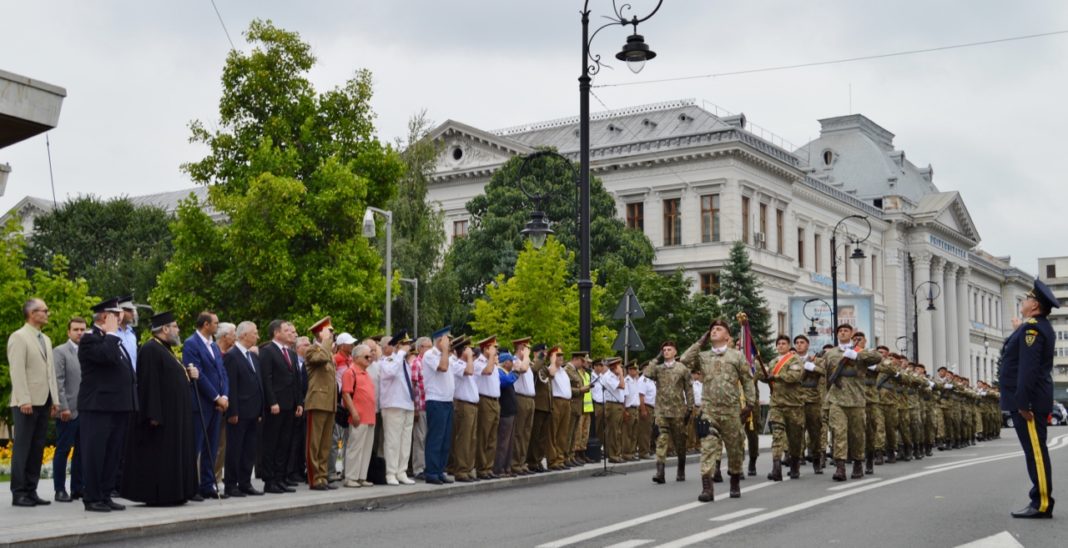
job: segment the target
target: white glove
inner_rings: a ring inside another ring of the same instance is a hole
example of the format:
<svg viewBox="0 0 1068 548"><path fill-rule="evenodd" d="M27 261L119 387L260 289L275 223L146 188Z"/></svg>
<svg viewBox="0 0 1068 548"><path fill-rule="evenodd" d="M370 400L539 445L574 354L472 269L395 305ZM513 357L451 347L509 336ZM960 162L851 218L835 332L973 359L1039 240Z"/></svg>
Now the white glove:
<svg viewBox="0 0 1068 548"><path fill-rule="evenodd" d="M804 370L811 372L815 370L816 367L814 363L809 361L804 363Z"/></svg>
<svg viewBox="0 0 1068 548"><path fill-rule="evenodd" d="M857 358L858 357L858 353L853 349L848 349L844 351L844 357L848 359L853 360Z"/></svg>
<svg viewBox="0 0 1068 548"><path fill-rule="evenodd" d="M875 365L868 366L867 370L875 371L877 368L877 364Z"/></svg>
<svg viewBox="0 0 1068 548"><path fill-rule="evenodd" d="M928 385L930 389L933 389L935 385L936 384L932 381L928 381Z"/></svg>
<svg viewBox="0 0 1068 548"><path fill-rule="evenodd" d="M944 388L951 389L955 386L951 383L947 383Z"/></svg>
<svg viewBox="0 0 1068 548"><path fill-rule="evenodd" d="M895 373L894 377L896 378L900 377L901 373L899 372L895 372Z"/></svg>

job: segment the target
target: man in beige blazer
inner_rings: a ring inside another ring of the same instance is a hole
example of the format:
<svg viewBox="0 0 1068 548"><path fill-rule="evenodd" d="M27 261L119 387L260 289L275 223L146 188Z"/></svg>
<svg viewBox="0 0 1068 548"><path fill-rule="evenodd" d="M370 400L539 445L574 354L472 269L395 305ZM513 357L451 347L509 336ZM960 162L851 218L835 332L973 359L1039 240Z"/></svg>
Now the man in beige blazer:
<svg viewBox="0 0 1068 548"><path fill-rule="evenodd" d="M10 404L13 409L14 439L11 467L11 488L14 506L27 507L51 504L40 498L36 491L40 475L41 464L49 418L54 417L58 410L58 391L53 361L51 340L40 331L48 320L48 307L42 299L30 298L22 308L27 323L8 338L7 352L12 388Z"/></svg>

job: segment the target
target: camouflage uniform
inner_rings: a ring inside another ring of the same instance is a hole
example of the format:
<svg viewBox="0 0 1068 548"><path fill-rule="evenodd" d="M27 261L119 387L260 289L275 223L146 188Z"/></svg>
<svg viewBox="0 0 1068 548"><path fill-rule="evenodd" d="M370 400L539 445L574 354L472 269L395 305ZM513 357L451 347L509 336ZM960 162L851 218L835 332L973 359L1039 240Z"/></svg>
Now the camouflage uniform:
<svg viewBox="0 0 1068 548"><path fill-rule="evenodd" d="M822 401L820 385L821 378L825 373L823 367L817 363L814 371L804 371L799 385L799 389L804 405L804 417L808 443L808 451L811 457L816 459L814 465L818 471L820 456L823 450L821 446L821 413Z"/></svg>
<svg viewBox="0 0 1068 548"><path fill-rule="evenodd" d="M772 431L772 456L774 461L781 461L784 449L788 449L790 457L799 461L802 455L804 424L804 402L800 384L804 371L803 364L794 351L778 357L775 364L766 377L764 368L757 369L757 380L765 382L772 386L770 408L768 421Z"/></svg>
<svg viewBox="0 0 1068 548"><path fill-rule="evenodd" d="M747 365L741 353L731 347L719 354L712 350L701 352L699 341L687 349L679 360L692 371L703 372L702 417L710 423L710 433L702 440L701 473L703 477L713 473L715 461L719 460L721 443L727 452L729 473L733 476L741 476L744 438L739 414L743 395L748 402L756 401L755 386Z"/></svg>
<svg viewBox="0 0 1068 548"><path fill-rule="evenodd" d="M644 369L642 374L648 379L656 383L656 405L654 410L655 422L659 432L656 442L656 463L666 463L669 441L673 445L675 453L684 462L686 451L686 420L693 406L692 379L690 370L679 361L674 361L670 364L650 362Z"/></svg>
<svg viewBox="0 0 1068 548"><path fill-rule="evenodd" d="M858 351L857 359L845 360L842 372L836 383L828 388L828 399L830 403L829 421L833 439L833 456L835 460L844 462L847 458L857 463L863 460L865 455L865 412L866 400L862 374L867 366L878 364L883 360L880 354L870 350ZM828 375L832 375L838 365L844 358L844 350L840 347L835 347L827 350L823 359Z"/></svg>
<svg viewBox="0 0 1068 548"><path fill-rule="evenodd" d="M882 414L885 438L883 448L890 462L896 462L895 452L898 442L898 426L899 422L898 403L901 393L901 385L898 380L900 373L897 367L892 365L892 372L888 371L882 375L877 383L877 387L879 391L879 399L880 410ZM882 386L878 388L880 381Z"/></svg>

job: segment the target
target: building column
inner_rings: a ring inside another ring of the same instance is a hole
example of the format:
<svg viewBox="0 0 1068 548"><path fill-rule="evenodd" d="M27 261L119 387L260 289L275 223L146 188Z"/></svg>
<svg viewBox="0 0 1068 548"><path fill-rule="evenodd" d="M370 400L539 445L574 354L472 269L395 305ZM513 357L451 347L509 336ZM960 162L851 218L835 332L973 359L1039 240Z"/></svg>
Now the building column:
<svg viewBox="0 0 1068 548"><path fill-rule="evenodd" d="M946 366L946 313L945 298L946 290L944 279L945 260L940 258L932 259L930 277L931 281L939 285L938 295L934 301L935 311L933 312L932 325L933 329L931 334L933 353L932 363L928 364L928 370L935 371L939 367Z"/></svg>
<svg viewBox="0 0 1068 548"><path fill-rule="evenodd" d="M974 382L977 373L974 359L972 358L970 350L970 335L971 323L969 319L969 306L967 300L961 297L967 294L967 280L970 272L968 268L964 267L957 268L955 281L958 298L957 307L958 328L957 332L959 351L961 357L968 357L967 367L972 371L969 377Z"/></svg>
<svg viewBox="0 0 1068 548"><path fill-rule="evenodd" d="M919 362L927 365L929 370L934 371L932 367L933 362L932 319L932 314L919 304L921 299L914 298L915 312L917 320L915 328L916 340L913 341L917 346ZM914 285L910 292L911 296L915 296L918 285L930 279L931 269L931 255L927 253L919 253L912 256L914 269Z"/></svg>
<svg viewBox="0 0 1068 548"><path fill-rule="evenodd" d="M944 292L945 313L946 321L946 343L947 365L951 364L955 365L957 371L966 371L966 364L962 361L959 349L959 329L957 313L957 294L956 277L957 265L953 263L946 263L942 285Z"/></svg>

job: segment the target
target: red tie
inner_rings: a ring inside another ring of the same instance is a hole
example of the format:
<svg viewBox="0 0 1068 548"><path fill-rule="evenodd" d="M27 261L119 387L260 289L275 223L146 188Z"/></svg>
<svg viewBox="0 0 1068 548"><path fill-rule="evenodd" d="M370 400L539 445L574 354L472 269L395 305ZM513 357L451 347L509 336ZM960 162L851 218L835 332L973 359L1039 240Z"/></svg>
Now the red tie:
<svg viewBox="0 0 1068 548"><path fill-rule="evenodd" d="M288 354L288 352L286 349L282 348L281 350L285 360L286 361L290 371L292 371L293 367L291 359Z"/></svg>

